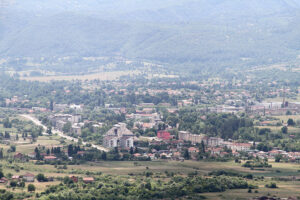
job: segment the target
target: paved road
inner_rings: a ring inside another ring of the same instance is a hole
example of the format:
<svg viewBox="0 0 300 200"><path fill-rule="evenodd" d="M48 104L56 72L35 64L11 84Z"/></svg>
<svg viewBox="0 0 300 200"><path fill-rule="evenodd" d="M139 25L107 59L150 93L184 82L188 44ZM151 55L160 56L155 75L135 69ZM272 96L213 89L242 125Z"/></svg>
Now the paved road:
<svg viewBox="0 0 300 200"><path fill-rule="evenodd" d="M38 119L30 115L24 114L23 115L19 115L21 116L32 121L34 123L39 126L42 126L44 129L44 131L47 130L47 127L41 123ZM52 133L55 134L59 135L59 136L71 141L78 142L78 139L64 134L64 133L58 130L52 129ZM91 144L93 148L95 148L99 150L107 152L109 151L108 149L104 147L99 145ZM83 145L87 145L87 143L86 142L82 142ZM45 132L42 134L46 134Z"/></svg>

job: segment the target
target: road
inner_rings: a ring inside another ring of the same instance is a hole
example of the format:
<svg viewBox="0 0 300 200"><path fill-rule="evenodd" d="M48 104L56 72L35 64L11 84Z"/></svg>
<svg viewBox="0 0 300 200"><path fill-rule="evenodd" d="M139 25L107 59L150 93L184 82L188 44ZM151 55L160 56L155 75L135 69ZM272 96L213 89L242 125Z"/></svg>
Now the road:
<svg viewBox="0 0 300 200"><path fill-rule="evenodd" d="M39 126L42 126L44 130L47 130L47 127L41 123L38 119L30 115L24 114L23 115L19 115L27 119L32 121L35 124ZM59 135L61 137L71 141L78 142L78 139L64 134L64 133L58 130L52 129L52 133L55 134ZM102 151L108 152L109 151L108 149L104 147L99 145L91 144L92 147ZM89 143L85 142L82 142L83 145L87 145ZM45 132L42 134L46 134Z"/></svg>

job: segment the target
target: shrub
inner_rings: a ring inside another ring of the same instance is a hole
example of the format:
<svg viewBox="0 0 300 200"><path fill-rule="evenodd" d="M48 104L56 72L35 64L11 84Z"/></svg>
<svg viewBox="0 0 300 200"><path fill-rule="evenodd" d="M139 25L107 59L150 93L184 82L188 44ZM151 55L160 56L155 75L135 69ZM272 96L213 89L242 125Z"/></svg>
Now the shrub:
<svg viewBox="0 0 300 200"><path fill-rule="evenodd" d="M272 182L267 184L264 186L267 188L278 188L276 184L277 183Z"/></svg>
<svg viewBox="0 0 300 200"><path fill-rule="evenodd" d="M28 188L28 192L34 192L36 188L35 187L33 184L29 184L27 190Z"/></svg>

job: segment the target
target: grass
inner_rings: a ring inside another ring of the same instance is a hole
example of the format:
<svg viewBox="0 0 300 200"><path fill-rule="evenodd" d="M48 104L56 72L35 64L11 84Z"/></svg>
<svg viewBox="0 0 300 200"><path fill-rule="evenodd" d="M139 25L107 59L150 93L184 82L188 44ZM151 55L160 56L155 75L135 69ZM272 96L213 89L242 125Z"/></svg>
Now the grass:
<svg viewBox="0 0 300 200"><path fill-rule="evenodd" d="M26 144L17 145L16 151L19 152L21 152L27 154L35 151L33 150L39 145L44 146L48 146L55 145L53 146L60 144L58 140L50 138L51 137L45 136L39 136L37 142L31 144L28 140L28 143ZM21 137L20 141L24 140Z"/></svg>
<svg viewBox="0 0 300 200"><path fill-rule="evenodd" d="M81 75L63 76L58 76L60 75L54 76L49 76L25 77L21 77L21 79L29 81L38 81L43 82L58 81L65 80L69 81L74 80L79 80L83 81L88 80L93 80L97 79L102 80L115 80L122 76L132 75L136 75L140 73L139 71L112 71L110 72L103 72L85 75Z"/></svg>

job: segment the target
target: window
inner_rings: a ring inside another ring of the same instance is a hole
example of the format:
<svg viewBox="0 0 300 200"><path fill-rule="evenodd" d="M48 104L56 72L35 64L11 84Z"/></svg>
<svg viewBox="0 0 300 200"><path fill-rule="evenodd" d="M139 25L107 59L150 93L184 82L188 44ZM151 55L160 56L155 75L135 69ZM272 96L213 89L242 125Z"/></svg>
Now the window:
<svg viewBox="0 0 300 200"><path fill-rule="evenodd" d="M113 140L110 141L110 146L113 147Z"/></svg>
<svg viewBox="0 0 300 200"><path fill-rule="evenodd" d="M131 141L127 140L127 147L130 147L130 142Z"/></svg>

